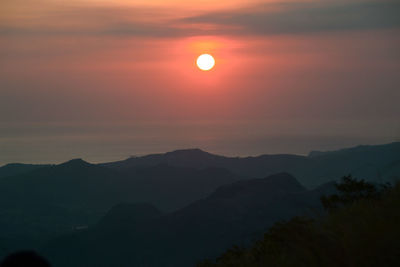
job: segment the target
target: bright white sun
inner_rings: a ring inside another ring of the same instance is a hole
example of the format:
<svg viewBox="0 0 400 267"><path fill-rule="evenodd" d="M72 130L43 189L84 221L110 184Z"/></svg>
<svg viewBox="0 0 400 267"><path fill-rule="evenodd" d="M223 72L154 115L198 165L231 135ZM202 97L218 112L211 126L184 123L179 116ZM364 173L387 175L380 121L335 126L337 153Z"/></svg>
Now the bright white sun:
<svg viewBox="0 0 400 267"><path fill-rule="evenodd" d="M201 70L206 71L210 70L214 67L215 63L214 57L209 54L201 54L197 59L197 65Z"/></svg>

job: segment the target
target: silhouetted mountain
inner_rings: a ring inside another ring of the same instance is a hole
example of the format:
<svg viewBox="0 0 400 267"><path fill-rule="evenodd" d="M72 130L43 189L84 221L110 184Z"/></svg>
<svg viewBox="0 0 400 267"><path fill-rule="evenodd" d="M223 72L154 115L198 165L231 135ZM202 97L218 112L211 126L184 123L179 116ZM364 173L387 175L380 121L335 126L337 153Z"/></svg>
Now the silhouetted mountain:
<svg viewBox="0 0 400 267"><path fill-rule="evenodd" d="M400 142L396 142L388 144L371 146L359 146L352 148L348 148L335 151L325 152L321 152L316 155L310 154L310 158L314 161L315 167L314 171L327 180L335 180L345 175L351 174L356 177L362 177L367 180L373 182L392 182L400 177L396 162L400 162ZM318 184L318 180L314 177L313 184ZM308 173L313 173L311 169Z"/></svg>
<svg viewBox="0 0 400 267"><path fill-rule="evenodd" d="M66 169L70 169L81 168L90 167L92 164L89 163L80 158L76 158L78 159L73 159L63 163L59 164L58 167L59 169L63 168Z"/></svg>
<svg viewBox="0 0 400 267"><path fill-rule="evenodd" d="M319 197L325 193L331 194L334 190L332 182L348 174L376 182L392 181L400 176L400 142L384 145L358 147L329 152L314 152L308 156L286 155L264 155L256 157L236 158L213 155L198 149L182 150L159 154L130 158L124 161L101 164L91 164L78 158L58 165L35 165L13 164L0 167L0 249L0 255L19 248L34 248L50 239L54 240L55 248L49 252L56 260L62 258L62 247L71 252L71 258L87 257L82 261L92 265L96 255L109 255L109 259L120 259L122 264L145 266L186 266L196 259L216 255L235 243L245 243L257 236L276 221L284 219L320 208ZM168 214L161 214L152 206L145 204L126 204L114 207L119 203L138 203L150 203ZM104 266L114 266L103 257ZM184 256L177 256L177 251L183 251ZM313 190L305 189L310 188L320 185ZM298 177L299 182L290 175Z"/></svg>
<svg viewBox="0 0 400 267"><path fill-rule="evenodd" d="M42 165L24 164L16 163L13 163L5 165L1 167L0 168L0 178L10 176L22 174L28 172L41 168L51 166L49 165Z"/></svg>
<svg viewBox="0 0 400 267"><path fill-rule="evenodd" d="M389 164L383 166L379 171L379 175L385 178L381 178L383 182L383 180L387 180L396 182L400 182L400 160L399 160L392 162Z"/></svg>
<svg viewBox="0 0 400 267"><path fill-rule="evenodd" d="M110 192L117 189L120 185L114 182L115 177L118 177L118 173L113 170L95 165L90 164L81 160L71 160L71 161L58 165L36 169L30 172L15 176L3 177L0 181L0 192L1 206L10 203L23 206L44 205L50 203L55 206L62 206L72 208L83 208L88 207L92 208L103 205L108 199ZM113 193L118 194L118 192Z"/></svg>
<svg viewBox="0 0 400 267"><path fill-rule="evenodd" d="M276 223L259 239L246 247L232 247L223 254L213 259L206 260L195 266L202 267L223 267L242 266L249 267L270 266L281 267L285 266L314 267L322 266L326 267L347 266L400 266L400 261L398 240L400 236L400 184L382 191L377 187L364 181L355 180L350 177L344 177L340 183L335 194L324 198L324 207L330 211L316 218L303 217L295 217L290 220Z"/></svg>
<svg viewBox="0 0 400 267"><path fill-rule="evenodd" d="M112 168L120 170L131 170L140 167L152 166L162 164L176 166L198 168L200 169L212 166L214 162L218 162L226 158L222 156L214 155L199 149L186 149L184 150L178 150L161 154L155 154L139 157L131 157L125 160L121 161L114 162L101 164L101 165Z"/></svg>
<svg viewBox="0 0 400 267"><path fill-rule="evenodd" d="M144 266L190 266L202 258L215 256L236 243L245 244L257 237L276 221L290 218L295 215L306 214L313 214L313 210L320 210L319 196L324 192L305 189L295 178L285 172L262 179L255 179L237 182L220 187L208 197L193 203L175 212L158 217L156 212L152 213L153 207L144 207L139 213L150 213L155 215L153 219L143 224L135 223L138 211L134 208L116 208L108 213L106 217L96 226L90 228L86 231L54 240L44 250L57 266L62 266L66 259L60 255L64 252L68 256L69 264L76 266L112 266L121 265ZM131 219L133 223L124 223Z"/></svg>
<svg viewBox="0 0 400 267"><path fill-rule="evenodd" d="M400 176L398 164L400 157L400 142L390 143L391 144L368 146L361 146L333 151L324 152L316 151L310 152L309 156L289 155L263 155L255 157L227 157L210 154L199 149L178 150L162 154L156 154L139 157L132 157L126 160L100 164L98 165L126 173L134 172L138 169L160 165L167 165L173 167L183 167L188 168L201 169L213 167L226 169L238 175L246 177L264 177L276 173L283 172L287 172L296 176L302 184L308 187L314 187L332 180L336 180L345 175L352 174L353 176L364 177L367 181L377 182L392 181ZM49 165L39 165L9 164L0 168L0 178L4 177L28 172L35 169L44 167Z"/></svg>
<svg viewBox="0 0 400 267"><path fill-rule="evenodd" d="M0 179L1 207L10 204L33 205L50 203L56 206L64 206L70 208L90 208L96 210L107 210L117 203L123 201L142 201L154 203L164 208L173 209L205 196L217 187L223 184L238 180L241 178L221 168L209 168L201 170L197 170L190 168L183 168L164 165L159 165L147 168L138 168L132 171L121 172L108 168L88 163L80 159L76 159L58 165L40 168L17 176L4 177Z"/></svg>
<svg viewBox="0 0 400 267"><path fill-rule="evenodd" d="M370 146L361 146L328 152L311 152L309 156L289 155L263 155L255 157L227 157L215 155L197 149L179 150L162 154L157 154L140 157L132 157L123 161L101 164L106 167L119 170L130 170L145 166L154 166L160 164L167 164L171 166L181 166L190 167L198 169L209 167L218 167L226 169L239 175L250 177L264 177L276 173L283 172L287 172L296 176L302 184L308 187L315 187L321 184L334 180L336 180L345 175L351 174L373 182L382 182L387 181L392 182L396 177L400 177L400 173L397 167L389 167L400 160L400 142L395 142L390 144Z"/></svg>
<svg viewBox="0 0 400 267"><path fill-rule="evenodd" d="M200 170L162 165L123 172L88 163L80 159L75 159L62 164L34 169L33 171L13 176L0 178L0 227L8 230L0 232L0 247L15 248L15 244L37 243L60 234L70 232L77 228L83 228L96 222L113 206L122 202L147 202L167 210L173 210L184 206L193 201L206 196L220 185L239 180L241 178L223 169L211 168Z"/></svg>
<svg viewBox="0 0 400 267"><path fill-rule="evenodd" d="M186 167L190 167L200 169L211 167L223 168L242 176L253 177L264 177L279 172L286 171L286 169L290 169L303 164L307 164L307 158L303 156L291 155L264 155L256 157L234 158L210 154L199 149L189 149L185 150L178 150L162 154L156 154L140 157L132 157L126 160L122 161L100 164L103 166L114 169L121 170L131 170L145 166L153 166L161 164L166 164L171 166Z"/></svg>
<svg viewBox="0 0 400 267"><path fill-rule="evenodd" d="M157 206L165 210L170 210L185 206L192 201L199 199L206 196L219 186L228 183L239 180L244 178L235 175L226 170L219 168L211 168L196 170L192 168L182 167L175 167L167 165L156 165L156 166L133 170L125 173L135 177L135 192L138 200L152 203Z"/></svg>

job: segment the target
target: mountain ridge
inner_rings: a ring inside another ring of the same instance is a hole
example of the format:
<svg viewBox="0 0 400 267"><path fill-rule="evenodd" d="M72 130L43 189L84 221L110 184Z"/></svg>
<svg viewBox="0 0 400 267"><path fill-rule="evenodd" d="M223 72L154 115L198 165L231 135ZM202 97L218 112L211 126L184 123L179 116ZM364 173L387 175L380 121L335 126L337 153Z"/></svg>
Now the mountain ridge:
<svg viewBox="0 0 400 267"><path fill-rule="evenodd" d="M62 251L67 251L73 255L84 255L84 258L91 259L87 264L91 266L97 266L95 254L100 256L99 262L106 262L104 266L121 264L130 261L132 265L153 266L190 266L203 257L211 257L217 255L235 243L248 242L254 237L258 236L277 220L289 219L293 216L308 213L311 208L321 208L319 197L325 190L318 191L308 190L301 186L296 178L285 172L260 179L252 179L243 181L247 186L236 187L242 182L237 182L220 187L208 196L192 203L176 211L159 216L155 215L144 223L134 223L137 212L128 208L120 209L121 213L116 214L117 219L113 218L114 208L102 219L98 226L90 228L85 232L67 236L49 243L43 250L58 266L64 266L57 255ZM115 258L113 264L100 257L106 252L112 255L118 254L120 258ZM154 209L151 206L139 204L144 208L143 214ZM102 241L110 239L114 241L112 246ZM71 260L76 267L81 265L72 259L79 256L72 256ZM175 251L179 251L179 257L174 257ZM78 251L75 244L79 241L80 245ZM282 180L288 187L282 188ZM151 248L151 256L145 252ZM223 191L228 191L232 191L226 195ZM125 222L132 220L131 224Z"/></svg>
<svg viewBox="0 0 400 267"><path fill-rule="evenodd" d="M132 158L126 160L99 164L102 166L118 170L130 170L147 166L152 166L163 163L174 166L184 166L199 169L210 167L221 167L239 175L257 178L261 178L275 173L286 172L290 173L296 176L302 184L309 188L317 187L320 184L334 180L351 173L356 176L362 176L363 178L372 182L377 181L392 181L396 175L400 175L397 171L391 172L389 169L392 163L400 159L400 141L387 144L379 145L360 146L331 151L314 153L308 156L285 154L266 154L258 156L242 157L229 157L211 154L200 149L177 150L161 154L156 154ZM378 176L379 172L384 174L379 177ZM368 171L365 170L368 165ZM191 158L194 153L195 157ZM396 166L392 167L397 170ZM385 177L385 172L388 173Z"/></svg>

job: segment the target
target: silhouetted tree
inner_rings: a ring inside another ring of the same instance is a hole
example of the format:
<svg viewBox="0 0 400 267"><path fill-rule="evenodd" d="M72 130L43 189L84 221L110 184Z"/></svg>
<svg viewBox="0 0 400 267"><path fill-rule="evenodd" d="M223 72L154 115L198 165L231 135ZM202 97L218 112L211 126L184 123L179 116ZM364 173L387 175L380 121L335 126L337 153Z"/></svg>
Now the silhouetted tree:
<svg viewBox="0 0 400 267"><path fill-rule="evenodd" d="M365 199L379 199L384 192L391 188L390 184L382 184L378 187L371 183L366 182L362 179L359 180L354 178L350 175L342 177L340 184L339 182L334 185L339 193L328 196L321 196L321 202L324 208L330 211L337 208L342 206L351 204L358 200Z"/></svg>
<svg viewBox="0 0 400 267"><path fill-rule="evenodd" d="M325 198L325 204L327 208L336 207L322 217L318 218L296 217L289 221L276 223L264 234L264 238L253 243L250 247L244 249L235 247L227 251L214 261L206 260L196 266L200 267L258 267L262 266L289 267L317 267L321 266L332 267L341 266L345 267L364 266L374 267L379 266L400 266L400 255L398 241L400 237L400 183L393 187L387 184L378 186L346 176L336 186L339 193Z"/></svg>

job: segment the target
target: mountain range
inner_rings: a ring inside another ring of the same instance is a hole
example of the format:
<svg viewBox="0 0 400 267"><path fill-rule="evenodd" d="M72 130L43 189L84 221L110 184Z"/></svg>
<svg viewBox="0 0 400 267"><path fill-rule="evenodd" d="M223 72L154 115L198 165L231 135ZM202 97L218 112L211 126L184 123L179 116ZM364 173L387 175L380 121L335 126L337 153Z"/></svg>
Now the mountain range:
<svg viewBox="0 0 400 267"><path fill-rule="evenodd" d="M260 178L273 174L281 172L287 172L292 174L305 186L311 188L330 181L336 180L345 175L352 174L353 176L360 177L368 181L386 181L391 182L399 176L398 171L400 167L400 141L388 144L371 146L365 145L333 151L322 152L316 151L310 152L308 156L292 155L288 154L264 155L253 157L228 157L210 154L199 149L179 150L162 154L156 154L140 157L133 157L120 161L102 164L104 166L118 170L131 170L143 166L154 166L161 163L179 167L191 167L196 169L200 169L210 167L218 167L226 169L236 174L249 177Z"/></svg>
<svg viewBox="0 0 400 267"><path fill-rule="evenodd" d="M60 237L47 244L42 252L57 266L149 266L193 266L198 261L205 257L215 257L233 244L245 245L258 238L276 221L287 220L294 216L307 214L311 216L317 216L322 211L319 201L320 196L334 191L333 185L310 190L305 189L292 175L285 173L281 173L261 179L253 179L235 182L218 188L206 198L196 201L183 208L171 213L163 213L151 205L142 203L134 204L121 204L114 207L95 225L86 230L77 232Z"/></svg>
<svg viewBox="0 0 400 267"><path fill-rule="evenodd" d="M348 174L376 183L396 181L400 175L400 142L388 144L373 146L361 146L329 152L311 152L308 156L292 155L263 155L255 157L228 157L216 155L197 149L190 149L130 158L121 161L98 164L93 164L77 159L56 165L8 164L0 168L0 258L13 250L27 248L41 249L58 266L69 266L62 264L73 262L72 266L114 266L110 259L122 265L147 266L189 266L199 259L216 256L234 243L245 244L256 238L275 222L307 213L318 214L321 210L319 197L334 191L333 182ZM68 255L69 260L63 259L64 255Z"/></svg>
<svg viewBox="0 0 400 267"><path fill-rule="evenodd" d="M154 154L138 157L131 157L125 160L106 163L96 165L124 173L131 173L144 168L162 165L190 168L198 170L209 168L218 168L225 169L237 175L246 177L261 178L275 173L284 172L292 173L304 185L309 188L315 187L323 183L338 179L344 175L350 174L361 177L369 181L392 182L398 177L400 166L400 142L379 145L365 145L327 152L313 151L306 156L285 154L262 155L253 157L227 157L213 154L197 149L178 150L161 154ZM0 178L26 173L33 170L52 166L50 165L15 164L8 164L0 168Z"/></svg>

